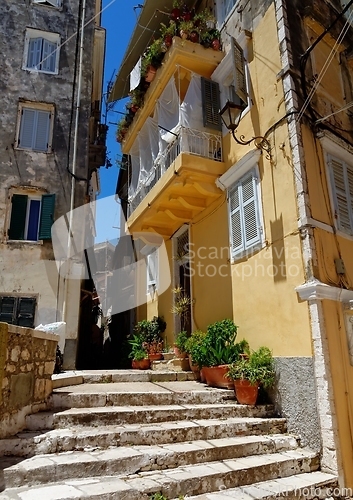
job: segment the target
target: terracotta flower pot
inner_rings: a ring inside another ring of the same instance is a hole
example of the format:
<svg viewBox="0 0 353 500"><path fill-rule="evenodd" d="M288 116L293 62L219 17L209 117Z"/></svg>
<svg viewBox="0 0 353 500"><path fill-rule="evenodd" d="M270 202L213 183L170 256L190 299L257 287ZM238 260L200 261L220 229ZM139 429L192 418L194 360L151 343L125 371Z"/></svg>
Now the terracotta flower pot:
<svg viewBox="0 0 353 500"><path fill-rule="evenodd" d="M198 365L193 363L191 357L189 357L189 364L190 368L193 373L195 380L199 381L201 380L200 369Z"/></svg>
<svg viewBox="0 0 353 500"><path fill-rule="evenodd" d="M138 369L145 370L150 368L150 359L146 358L145 358L141 360L133 360L132 363L132 368L134 369Z"/></svg>
<svg viewBox="0 0 353 500"><path fill-rule="evenodd" d="M206 378L204 372L204 371L203 367L200 371L200 379L202 383L206 383Z"/></svg>
<svg viewBox="0 0 353 500"><path fill-rule="evenodd" d="M149 83L152 82L155 77L157 69L150 65L147 69L145 76L145 81Z"/></svg>
<svg viewBox="0 0 353 500"><path fill-rule="evenodd" d="M234 387L233 382L226 378L225 379L225 375L228 371L228 365L218 365L220 366L208 367L203 367L203 371L206 379L207 384L212 387L217 387L229 389Z"/></svg>
<svg viewBox="0 0 353 500"><path fill-rule="evenodd" d="M163 358L163 354L161 352L159 353L148 354L149 360L152 361L157 361L162 359Z"/></svg>
<svg viewBox="0 0 353 500"><path fill-rule="evenodd" d="M235 393L237 401L241 404L251 405L255 405L257 400L258 394L258 384L253 385L247 380L235 380L234 385Z"/></svg>
<svg viewBox="0 0 353 500"><path fill-rule="evenodd" d="M190 41L194 43L198 43L199 41L199 34L196 32L191 32L189 37Z"/></svg>
<svg viewBox="0 0 353 500"><path fill-rule="evenodd" d="M217 51L220 50L220 41L218 39L214 39L211 44L214 51L215 50Z"/></svg>
<svg viewBox="0 0 353 500"><path fill-rule="evenodd" d="M181 14L181 12L179 8L174 8L171 13L171 19L175 21L177 21L179 18Z"/></svg>
<svg viewBox="0 0 353 500"><path fill-rule="evenodd" d="M179 348L174 345L174 353L176 357L182 359L186 359L188 356L186 352L185 351L181 351Z"/></svg>
<svg viewBox="0 0 353 500"><path fill-rule="evenodd" d="M167 48L168 48L172 45L173 41L173 36L169 34L164 37L164 42Z"/></svg>

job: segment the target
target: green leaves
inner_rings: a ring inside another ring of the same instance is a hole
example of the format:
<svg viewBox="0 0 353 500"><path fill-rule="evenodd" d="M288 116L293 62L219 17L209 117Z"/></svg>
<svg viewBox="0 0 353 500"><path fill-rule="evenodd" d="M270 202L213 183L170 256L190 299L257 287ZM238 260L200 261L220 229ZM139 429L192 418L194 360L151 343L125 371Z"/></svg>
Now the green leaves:
<svg viewBox="0 0 353 500"><path fill-rule="evenodd" d="M271 351L268 347L262 346L257 351L253 351L248 357L241 359L230 365L227 377L233 380L245 379L250 381L252 385L257 383L262 384L264 388L269 388L273 386L275 379L275 371L274 362Z"/></svg>

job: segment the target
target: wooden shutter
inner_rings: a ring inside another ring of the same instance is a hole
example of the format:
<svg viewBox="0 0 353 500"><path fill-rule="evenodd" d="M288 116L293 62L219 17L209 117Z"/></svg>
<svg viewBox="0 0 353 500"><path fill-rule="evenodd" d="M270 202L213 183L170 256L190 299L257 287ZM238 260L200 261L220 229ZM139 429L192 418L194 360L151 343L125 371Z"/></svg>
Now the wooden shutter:
<svg viewBox="0 0 353 500"><path fill-rule="evenodd" d="M231 190L229 195L230 213L230 224L231 240L232 256L238 253L244 249L243 232L243 220L241 212L240 200L239 193L239 185Z"/></svg>
<svg viewBox="0 0 353 500"><path fill-rule="evenodd" d="M42 196L42 201L40 218L39 233L38 237L40 241L41 240L51 239L51 228L54 221L55 201L55 194L46 194Z"/></svg>
<svg viewBox="0 0 353 500"><path fill-rule="evenodd" d="M351 219L351 232L353 232L353 168L347 166L347 171L346 169L347 177L347 184L349 199L349 204Z"/></svg>
<svg viewBox="0 0 353 500"><path fill-rule="evenodd" d="M27 205L28 198L26 195L22 195L14 194L11 201L12 203L11 216L10 225L8 233L9 240L23 240L24 238L25 223L26 219Z"/></svg>
<svg viewBox="0 0 353 500"><path fill-rule="evenodd" d="M40 151L48 151L48 143L50 123L50 119L51 113L47 111L36 111L35 139L34 140L33 149Z"/></svg>
<svg viewBox="0 0 353 500"><path fill-rule="evenodd" d="M17 315L16 324L23 327L32 328L34 327L34 319L36 303L36 299L32 297L28 298L27 297L23 298L18 298Z"/></svg>
<svg viewBox="0 0 353 500"><path fill-rule="evenodd" d="M243 50L233 37L231 39L231 50L233 63L234 81L234 88L237 95L244 103L247 103L248 94L247 92L245 70L245 62Z"/></svg>
<svg viewBox="0 0 353 500"><path fill-rule="evenodd" d="M56 66L56 58L57 52L56 50L57 46L56 44L45 39L43 41L43 49L41 67L42 70L45 71L55 72Z"/></svg>
<svg viewBox="0 0 353 500"><path fill-rule="evenodd" d="M352 229L350 217L350 208L348 204L346 189L346 184L344 162L336 158L329 156L329 161L331 168L331 173L334 186L335 202L336 214L337 222L339 229L351 231Z"/></svg>
<svg viewBox="0 0 353 500"><path fill-rule="evenodd" d="M220 108L220 98L219 85L217 82L201 77L202 102L203 112L203 122L204 126L212 129L221 130L222 126L221 123L221 119L219 114Z"/></svg>
<svg viewBox="0 0 353 500"><path fill-rule="evenodd" d="M4 322L6 323L13 324L15 323L16 313L16 298L14 297L6 297L2 296L4 297L0 297L0 322Z"/></svg>
<svg viewBox="0 0 353 500"><path fill-rule="evenodd" d="M36 119L36 111L32 109L27 108L23 108L22 111L21 118L20 131L18 145L23 148L33 149L34 139L33 141Z"/></svg>
<svg viewBox="0 0 353 500"><path fill-rule="evenodd" d="M253 173L241 182L241 192L242 206L243 218L244 236L245 250L255 245L261 241L258 212L258 203L256 193L256 179Z"/></svg>
<svg viewBox="0 0 353 500"><path fill-rule="evenodd" d="M40 65L43 39L41 38L31 38L33 39L29 39L28 52L27 63L26 67L29 68L38 68L39 70Z"/></svg>

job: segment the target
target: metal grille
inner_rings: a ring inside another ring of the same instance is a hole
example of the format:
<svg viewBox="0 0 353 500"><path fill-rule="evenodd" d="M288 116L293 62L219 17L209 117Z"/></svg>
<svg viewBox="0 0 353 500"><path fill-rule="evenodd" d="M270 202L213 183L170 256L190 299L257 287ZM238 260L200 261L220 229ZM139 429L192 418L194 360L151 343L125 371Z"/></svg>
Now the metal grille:
<svg viewBox="0 0 353 500"><path fill-rule="evenodd" d="M189 252L189 239L188 230L184 231L181 235L177 237L177 255L180 257L187 255Z"/></svg>

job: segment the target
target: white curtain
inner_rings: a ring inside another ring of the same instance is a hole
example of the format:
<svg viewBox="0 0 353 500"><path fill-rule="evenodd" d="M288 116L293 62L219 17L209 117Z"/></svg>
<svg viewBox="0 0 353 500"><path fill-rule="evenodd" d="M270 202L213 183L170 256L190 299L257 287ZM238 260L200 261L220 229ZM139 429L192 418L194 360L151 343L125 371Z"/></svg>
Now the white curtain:
<svg viewBox="0 0 353 500"><path fill-rule="evenodd" d="M180 103L174 77L172 77L158 100L158 124L160 128L159 132L161 140L169 143L173 141L180 125L180 118L179 114L180 108ZM167 132L169 131L174 133Z"/></svg>
<svg viewBox="0 0 353 500"><path fill-rule="evenodd" d="M193 129L201 132L204 129L201 87L201 78L199 75L193 74L183 102L181 103L180 110L180 125L183 126L180 139L180 151L187 151L192 153L201 155L207 146L205 140L202 136L189 133L184 129Z"/></svg>
<svg viewBox="0 0 353 500"><path fill-rule="evenodd" d="M141 77L141 56L133 69L130 74L130 91L133 90L139 85Z"/></svg>
<svg viewBox="0 0 353 500"><path fill-rule="evenodd" d="M157 122L152 117L148 117L145 123L141 129L138 136L138 140L140 155L140 172L139 181L145 185L149 185L153 179L155 174L154 164L159 152L159 138Z"/></svg>
<svg viewBox="0 0 353 500"><path fill-rule="evenodd" d="M131 160L131 167L132 171L131 175L131 179L128 192L128 197L129 201L134 198L135 194L138 190L140 186L139 180L140 176L140 155L138 143L137 139L132 146L129 153Z"/></svg>

